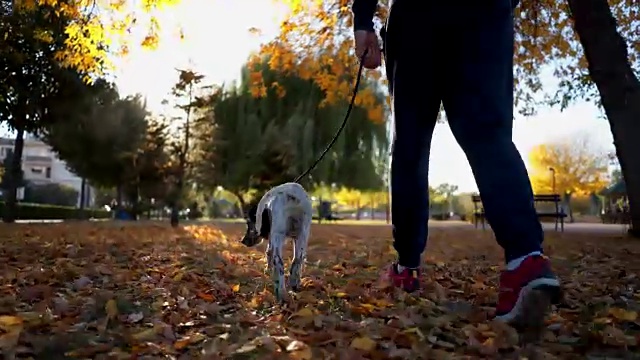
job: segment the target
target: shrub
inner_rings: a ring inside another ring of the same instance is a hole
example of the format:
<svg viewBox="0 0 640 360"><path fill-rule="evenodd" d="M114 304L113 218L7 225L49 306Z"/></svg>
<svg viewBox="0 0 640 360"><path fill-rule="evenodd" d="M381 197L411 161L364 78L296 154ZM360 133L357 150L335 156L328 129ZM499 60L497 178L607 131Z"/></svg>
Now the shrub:
<svg viewBox="0 0 640 360"><path fill-rule="evenodd" d="M75 206L78 201L79 192L72 187L67 185L51 183L52 184L28 184L25 189L24 201L28 203L45 204L63 206Z"/></svg>
<svg viewBox="0 0 640 360"><path fill-rule="evenodd" d="M17 206L16 217L14 218L21 220L58 220L79 219L83 218L80 209L75 207L39 204L27 203L18 203ZM111 217L111 212L100 209L84 209L84 218L90 218L103 219ZM4 202L0 202L0 212L3 212L5 206Z"/></svg>

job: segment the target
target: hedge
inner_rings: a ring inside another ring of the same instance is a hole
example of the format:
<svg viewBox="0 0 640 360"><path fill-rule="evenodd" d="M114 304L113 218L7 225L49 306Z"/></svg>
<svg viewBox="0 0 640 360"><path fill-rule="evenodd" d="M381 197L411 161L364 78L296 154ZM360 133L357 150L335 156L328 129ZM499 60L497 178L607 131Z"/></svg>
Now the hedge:
<svg viewBox="0 0 640 360"><path fill-rule="evenodd" d="M84 209L84 214L82 214L80 209L73 207L53 205L29 203L18 203L17 206L16 219L27 220L59 220L89 218L102 219L111 218L111 212L101 209ZM0 214L4 212L4 202L0 202Z"/></svg>

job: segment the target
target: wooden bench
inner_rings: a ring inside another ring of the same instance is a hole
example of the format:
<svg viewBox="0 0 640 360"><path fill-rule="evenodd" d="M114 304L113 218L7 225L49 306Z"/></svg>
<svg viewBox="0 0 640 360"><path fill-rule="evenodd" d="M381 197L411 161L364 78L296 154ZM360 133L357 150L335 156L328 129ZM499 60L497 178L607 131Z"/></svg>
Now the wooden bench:
<svg viewBox="0 0 640 360"><path fill-rule="evenodd" d="M545 203L554 203L554 208L547 211L537 211L538 218L553 218L555 221L555 230L558 231L559 224L561 231L564 231L564 220L567 216L561 206L561 196L558 194L539 194L534 196L534 204ZM474 210L473 214L474 218L474 225L477 229L479 223L481 223L483 230L486 228L486 218L480 195L472 195L472 201L474 206Z"/></svg>

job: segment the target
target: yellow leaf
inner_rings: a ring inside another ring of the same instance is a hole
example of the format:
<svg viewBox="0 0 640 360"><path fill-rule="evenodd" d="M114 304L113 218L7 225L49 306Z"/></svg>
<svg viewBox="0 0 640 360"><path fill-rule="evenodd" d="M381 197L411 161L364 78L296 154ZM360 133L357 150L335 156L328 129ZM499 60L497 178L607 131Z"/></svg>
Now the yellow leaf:
<svg viewBox="0 0 640 360"><path fill-rule="evenodd" d="M597 318L593 320L593 323L600 324L608 324L612 322L613 321L609 318L603 317L599 318Z"/></svg>
<svg viewBox="0 0 640 360"><path fill-rule="evenodd" d="M292 315L292 317L312 317L315 315L313 309L308 307L304 307L306 308L301 309Z"/></svg>
<svg viewBox="0 0 640 360"><path fill-rule="evenodd" d="M117 304L115 300L114 299L110 299L105 305L105 310L109 319L113 319L113 318L117 317L119 311L118 310Z"/></svg>
<svg viewBox="0 0 640 360"><path fill-rule="evenodd" d="M637 320L639 314L635 311L629 311L624 309L618 308L610 308L609 310L609 314L613 316L615 318L619 320L632 322Z"/></svg>
<svg viewBox="0 0 640 360"><path fill-rule="evenodd" d="M365 336L364 337L360 337L353 339L350 345L350 347L356 349L368 352L373 351L376 347L376 342L370 338Z"/></svg>
<svg viewBox="0 0 640 360"><path fill-rule="evenodd" d="M359 306L364 309L365 309L370 312L376 309L376 307L375 305L366 303L363 303Z"/></svg>
<svg viewBox="0 0 640 360"><path fill-rule="evenodd" d="M154 328L150 328L137 333L136 333L132 335L132 338L138 341L147 341L151 340L155 338L157 334L157 330Z"/></svg>
<svg viewBox="0 0 640 360"><path fill-rule="evenodd" d="M374 302L377 307L382 307L380 308L387 307L394 305L389 301L385 299L376 299Z"/></svg>
<svg viewBox="0 0 640 360"><path fill-rule="evenodd" d="M23 323L23 319L19 317L15 316L3 315L4 316L0 316L0 329L1 329L7 332L11 332L14 329L18 328L22 329Z"/></svg>
<svg viewBox="0 0 640 360"><path fill-rule="evenodd" d="M185 274L184 272L180 272L173 277L173 281L181 281L183 278Z"/></svg>
<svg viewBox="0 0 640 360"><path fill-rule="evenodd" d="M176 350L180 350L184 348L190 344L190 342L188 338L184 338L186 339L181 339L175 342L174 345L173 345Z"/></svg>
<svg viewBox="0 0 640 360"><path fill-rule="evenodd" d="M337 292L335 295L335 297L340 298L348 297L346 296L348 295L344 292Z"/></svg>
<svg viewBox="0 0 640 360"><path fill-rule="evenodd" d="M240 289L240 284L236 284L231 287L231 288L233 292L238 292Z"/></svg>
<svg viewBox="0 0 640 360"><path fill-rule="evenodd" d="M421 340L424 340L425 338L424 334L421 332L419 328L413 327L414 328L409 328L403 331L403 333L408 334L414 334L418 335Z"/></svg>

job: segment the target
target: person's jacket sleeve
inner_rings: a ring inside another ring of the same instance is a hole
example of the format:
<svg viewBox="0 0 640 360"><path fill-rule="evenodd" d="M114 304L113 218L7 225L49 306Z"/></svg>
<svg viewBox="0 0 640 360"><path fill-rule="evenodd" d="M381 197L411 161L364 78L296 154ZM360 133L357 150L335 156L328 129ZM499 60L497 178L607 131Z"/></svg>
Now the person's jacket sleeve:
<svg viewBox="0 0 640 360"><path fill-rule="evenodd" d="M354 17L354 30L356 31L360 30L373 31L373 19L377 6L377 0L354 0L353 2L352 9Z"/></svg>

